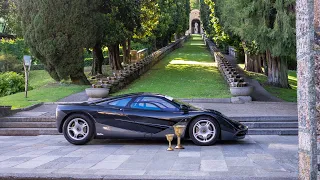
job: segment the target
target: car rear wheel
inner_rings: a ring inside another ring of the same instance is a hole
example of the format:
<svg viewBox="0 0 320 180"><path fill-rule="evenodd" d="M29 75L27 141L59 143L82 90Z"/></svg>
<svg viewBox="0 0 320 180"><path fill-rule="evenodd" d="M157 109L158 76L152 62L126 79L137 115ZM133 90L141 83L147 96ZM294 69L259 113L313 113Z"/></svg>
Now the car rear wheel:
<svg viewBox="0 0 320 180"><path fill-rule="evenodd" d="M191 139L195 144L203 146L207 145L211 145L215 143L218 140L220 132L220 128L218 124L213 118L207 117L198 117L192 121L189 127L189 135Z"/></svg>
<svg viewBox="0 0 320 180"><path fill-rule="evenodd" d="M77 145L82 145L87 143L92 139L94 132L94 125L92 121L87 116L80 114L74 114L67 118L63 126L63 133L66 139L71 143Z"/></svg>

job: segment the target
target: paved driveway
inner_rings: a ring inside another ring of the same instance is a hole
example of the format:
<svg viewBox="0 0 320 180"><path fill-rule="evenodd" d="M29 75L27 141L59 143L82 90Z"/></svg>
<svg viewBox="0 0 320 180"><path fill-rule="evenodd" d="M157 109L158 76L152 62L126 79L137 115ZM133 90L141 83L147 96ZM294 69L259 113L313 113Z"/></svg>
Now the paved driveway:
<svg viewBox="0 0 320 180"><path fill-rule="evenodd" d="M82 146L77 146L69 144L60 134L56 136L14 137L0 136L0 179L5 178L11 175L19 177L41 177L45 178L52 177L57 178L66 177L94 179L197 179L235 179L239 178L252 179L264 178L265 179L296 179L298 170L298 140L297 136L248 136L242 141L219 142L213 146L196 146L188 141L182 142L186 149L170 152L166 151L167 145L167 141L123 140L94 140L90 144Z"/></svg>

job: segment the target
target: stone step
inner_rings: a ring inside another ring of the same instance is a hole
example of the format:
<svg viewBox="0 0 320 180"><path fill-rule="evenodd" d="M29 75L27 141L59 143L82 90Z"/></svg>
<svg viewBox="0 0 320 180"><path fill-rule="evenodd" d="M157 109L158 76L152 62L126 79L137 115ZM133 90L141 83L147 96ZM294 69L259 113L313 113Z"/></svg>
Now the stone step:
<svg viewBox="0 0 320 180"><path fill-rule="evenodd" d="M0 122L0 128L56 128L56 123L54 122Z"/></svg>
<svg viewBox="0 0 320 180"><path fill-rule="evenodd" d="M248 131L248 135L298 135L298 128L286 128L282 129L249 129Z"/></svg>
<svg viewBox="0 0 320 180"><path fill-rule="evenodd" d="M249 129L260 128L264 128L262 129L267 128L298 128L298 122L240 122L243 124L247 126L248 126Z"/></svg>
<svg viewBox="0 0 320 180"><path fill-rule="evenodd" d="M4 118L0 118L0 122L54 122L56 121L55 117L2 117Z"/></svg>
<svg viewBox="0 0 320 180"><path fill-rule="evenodd" d="M60 134L57 130L56 128L0 128L0 136L29 136L46 135L55 135Z"/></svg>
<svg viewBox="0 0 320 180"><path fill-rule="evenodd" d="M230 119L242 122L298 122L298 117L296 116L252 116L250 117L229 117Z"/></svg>

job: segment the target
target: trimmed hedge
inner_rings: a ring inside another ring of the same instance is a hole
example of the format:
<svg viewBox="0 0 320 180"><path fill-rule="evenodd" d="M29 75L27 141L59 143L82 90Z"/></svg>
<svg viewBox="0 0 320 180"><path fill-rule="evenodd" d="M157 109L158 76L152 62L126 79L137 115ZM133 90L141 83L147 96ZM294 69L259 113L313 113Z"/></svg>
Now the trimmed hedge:
<svg viewBox="0 0 320 180"><path fill-rule="evenodd" d="M25 80L23 76L15 72L6 72L0 74L0 97L5 96L19 92L20 92L24 91L25 85Z"/></svg>

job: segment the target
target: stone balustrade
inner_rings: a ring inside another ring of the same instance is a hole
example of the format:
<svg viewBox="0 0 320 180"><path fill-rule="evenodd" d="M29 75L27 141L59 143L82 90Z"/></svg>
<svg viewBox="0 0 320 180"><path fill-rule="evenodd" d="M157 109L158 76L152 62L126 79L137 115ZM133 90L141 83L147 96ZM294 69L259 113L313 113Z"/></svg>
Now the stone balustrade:
<svg viewBox="0 0 320 180"><path fill-rule="evenodd" d="M211 40L210 40L205 36L203 36L206 45L217 64L218 68L226 81L230 87L230 91L233 96L238 96L245 100L246 101L251 101L251 97L249 96L252 92L253 91L253 87L249 85L249 83L245 81L244 77L242 77L241 73L240 75L236 67L225 58L225 57L219 50Z"/></svg>

